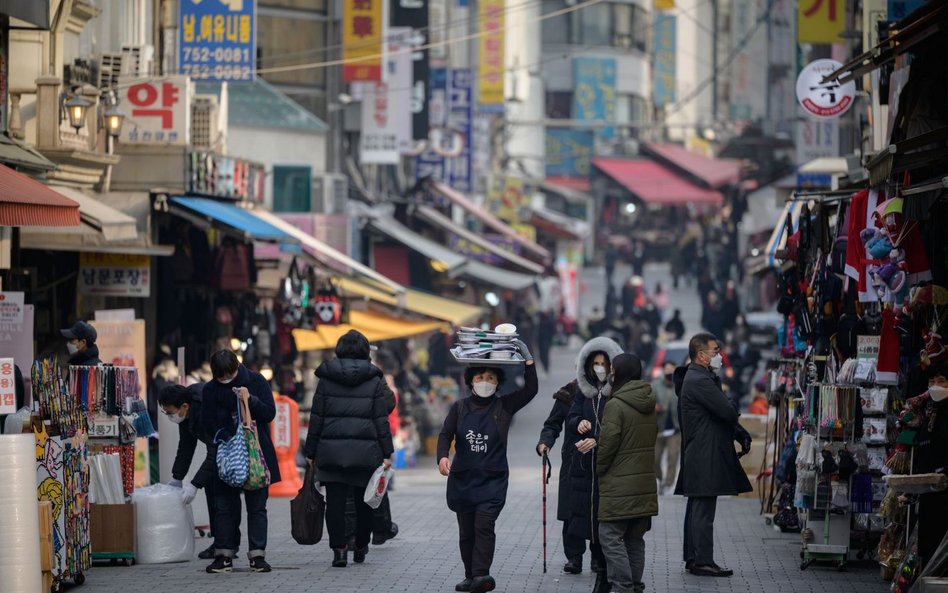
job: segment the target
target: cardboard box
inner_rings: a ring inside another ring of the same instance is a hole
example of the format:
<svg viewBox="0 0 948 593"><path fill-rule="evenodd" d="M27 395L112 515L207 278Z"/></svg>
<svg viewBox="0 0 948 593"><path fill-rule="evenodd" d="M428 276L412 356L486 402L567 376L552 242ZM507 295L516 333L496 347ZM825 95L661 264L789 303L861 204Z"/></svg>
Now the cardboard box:
<svg viewBox="0 0 948 593"><path fill-rule="evenodd" d="M91 504L90 509L90 529L91 547L93 553L104 553L135 552L135 531L134 506L130 504L109 505L99 504Z"/></svg>
<svg viewBox="0 0 948 593"><path fill-rule="evenodd" d="M44 571L42 574L42 593L53 593L54 578L52 573Z"/></svg>
<svg viewBox="0 0 948 593"><path fill-rule="evenodd" d="M40 501L38 505L39 528L40 542L40 556L41 570L44 572L49 572L53 570L54 549L53 544L53 510L51 501Z"/></svg>

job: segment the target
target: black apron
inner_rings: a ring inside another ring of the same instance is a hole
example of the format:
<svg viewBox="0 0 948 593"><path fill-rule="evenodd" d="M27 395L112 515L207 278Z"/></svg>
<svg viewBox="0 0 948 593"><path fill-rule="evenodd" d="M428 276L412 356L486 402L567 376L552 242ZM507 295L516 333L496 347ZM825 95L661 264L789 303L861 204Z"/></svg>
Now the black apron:
<svg viewBox="0 0 948 593"><path fill-rule="evenodd" d="M449 509L457 513L481 512L499 514L505 504L509 473L507 458L507 445L498 423L499 415L505 413L499 398L484 410L477 411L470 398L461 401L455 441L456 451L447 484L447 502Z"/></svg>

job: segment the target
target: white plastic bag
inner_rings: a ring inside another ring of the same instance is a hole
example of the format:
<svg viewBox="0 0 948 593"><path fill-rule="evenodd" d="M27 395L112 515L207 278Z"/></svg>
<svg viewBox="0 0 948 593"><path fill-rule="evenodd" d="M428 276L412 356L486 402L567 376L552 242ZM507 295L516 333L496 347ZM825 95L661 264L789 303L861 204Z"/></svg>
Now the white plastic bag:
<svg viewBox="0 0 948 593"><path fill-rule="evenodd" d="M135 507L137 552L135 561L141 564L158 564L191 561L195 551L193 515L189 505L184 505L181 489L162 484L134 490L132 498Z"/></svg>
<svg viewBox="0 0 948 593"><path fill-rule="evenodd" d="M377 509L381 504L391 480L394 475L394 469L385 470L384 464L375 470L366 488L364 495L364 502L374 509Z"/></svg>

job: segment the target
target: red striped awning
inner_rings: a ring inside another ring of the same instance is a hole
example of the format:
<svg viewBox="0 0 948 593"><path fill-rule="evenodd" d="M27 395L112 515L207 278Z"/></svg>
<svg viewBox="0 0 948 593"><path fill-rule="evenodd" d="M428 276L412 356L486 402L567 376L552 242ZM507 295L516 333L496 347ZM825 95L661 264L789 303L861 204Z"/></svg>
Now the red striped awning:
<svg viewBox="0 0 948 593"><path fill-rule="evenodd" d="M724 201L721 193L703 188L682 177L657 162L645 159L593 158L592 164L625 188L643 202L658 205L673 205L696 204L721 205Z"/></svg>
<svg viewBox="0 0 948 593"><path fill-rule="evenodd" d="M0 164L0 226L49 226L68 227L80 225L79 204L40 182Z"/></svg>

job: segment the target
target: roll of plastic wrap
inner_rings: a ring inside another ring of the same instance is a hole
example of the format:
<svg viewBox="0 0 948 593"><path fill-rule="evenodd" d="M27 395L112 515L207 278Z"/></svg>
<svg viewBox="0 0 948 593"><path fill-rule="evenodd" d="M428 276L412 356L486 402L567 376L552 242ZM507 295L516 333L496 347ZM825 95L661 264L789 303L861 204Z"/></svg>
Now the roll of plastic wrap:
<svg viewBox="0 0 948 593"><path fill-rule="evenodd" d="M133 493L132 499L135 506L136 534L137 548L136 561L141 564L155 564L190 561L195 549L193 517L189 506L184 504L182 498L182 490L162 484L138 489Z"/></svg>
<svg viewBox="0 0 948 593"><path fill-rule="evenodd" d="M174 424L163 414L158 414L159 445L159 475L161 483L168 483L173 479L172 469L176 456L179 440L179 425ZM204 488L200 490L191 505L195 524L201 526L206 526L210 523L208 514ZM183 482L187 483L192 480L205 459L207 452L206 446L200 440L196 446L189 470Z"/></svg>
<svg viewBox="0 0 948 593"><path fill-rule="evenodd" d="M32 434L0 436L0 523L0 573L0 590L11 593L37 593L42 587L40 556L38 508L36 489L35 441Z"/></svg>

